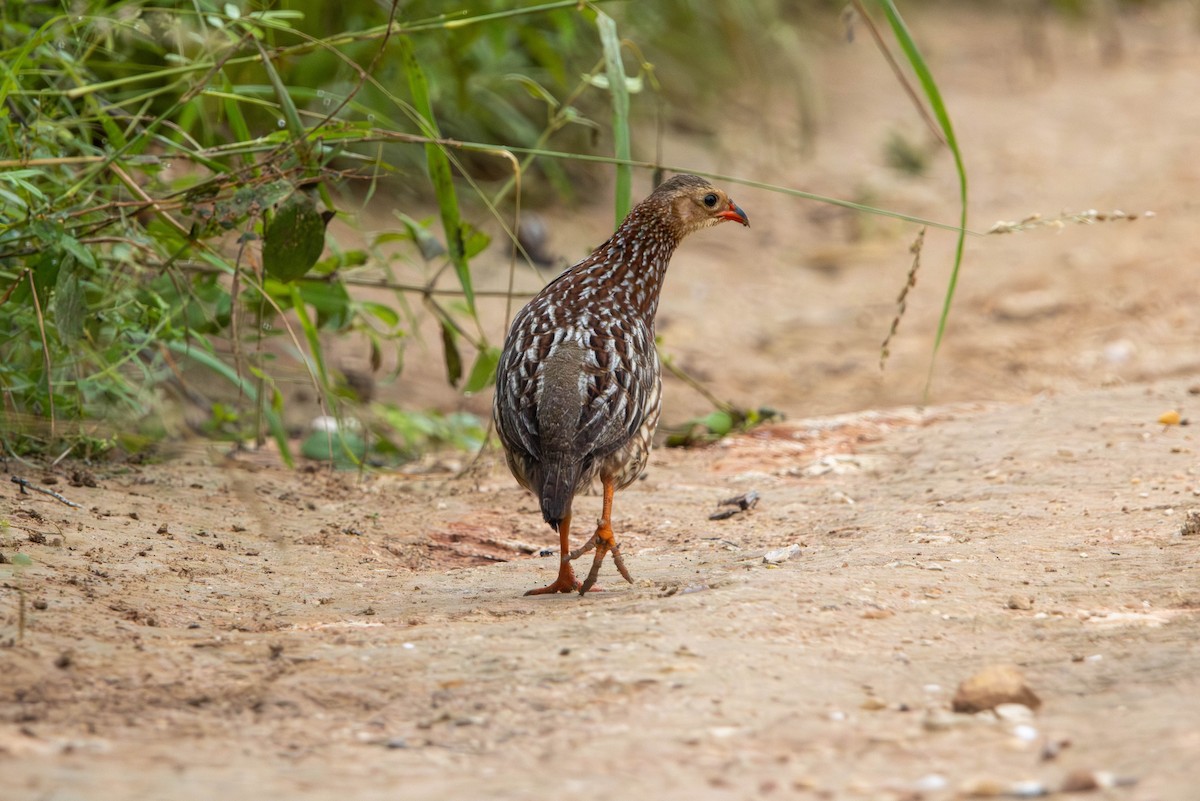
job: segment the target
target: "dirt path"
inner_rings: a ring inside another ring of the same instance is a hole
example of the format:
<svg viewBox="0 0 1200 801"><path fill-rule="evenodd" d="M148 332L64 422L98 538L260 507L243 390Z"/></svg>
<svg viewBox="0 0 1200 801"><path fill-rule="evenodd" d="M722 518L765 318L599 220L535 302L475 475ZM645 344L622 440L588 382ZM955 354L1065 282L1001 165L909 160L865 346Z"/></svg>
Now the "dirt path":
<svg viewBox="0 0 1200 801"><path fill-rule="evenodd" d="M1162 411L1198 402L1183 383L1162 383L991 408L965 407L799 421L703 451L658 453L648 479L621 495L617 511L635 584L590 597L523 598L519 593L550 576L554 559L521 555L509 523L520 519L519 540L547 543L529 503L495 465L471 482L377 476L363 481L240 466L176 465L94 475L100 487L59 487L81 510L42 496L5 496L6 537L35 560L19 577L30 602L24 641L4 646L0 736L7 798L95 799L251 797L528 798L536 795L661 798L842 797L946 799L983 781L1037 780L1056 788L1073 770L1106 771L1139 781L1113 798L1188 799L1200 780L1199 538L1179 535L1184 510L1200 507L1197 428L1156 424ZM958 682L994 662L1018 664L1045 705L1030 722L991 722L948 712ZM707 520L719 499L753 489L763 498L755 510L720 522ZM446 571L414 568L474 556L512 561ZM764 552L795 544L800 551L776 568L763 563ZM5 638L15 636L15 593L5 592ZM1040 756L1047 744L1070 742L1055 760Z"/></svg>
<svg viewBox="0 0 1200 801"><path fill-rule="evenodd" d="M854 798L935 801L994 791L1061 787L1069 775L1099 771L1137 781L1096 795L1138 801L1195 801L1200 785L1200 536L1181 536L1184 513L1200 506L1200 315L1196 82L1200 61L1189 3L1165 3L1121 16L1123 59L1105 60L1090 29L1053 19L1046 30L1049 61L1034 59L1014 18L942 7L913 23L946 95L971 169L973 224L1090 208L1158 212L1157 218L972 241L935 388L940 407L812 416L918 402L953 240L931 232L920 279L886 374L875 364L907 266L913 227L851 219L764 192L736 192L755 228L699 235L678 254L661 307L664 348L726 399L783 409L793 420L701 451L656 451L646 479L618 496L615 517L636 585L620 584L609 569L601 596L525 599L520 592L548 581L555 559L534 553L553 541L532 503L494 460L463 481L437 470L365 477L282 471L261 460L229 462L196 445L168 464L104 469L23 477L61 492L81 509L7 485L0 495L0 554L29 556L30 566L0 566L0 799L203 799ZM816 160L802 161L782 128L747 147L743 108L709 138L669 136L670 160L953 220L956 182L942 159L921 179L900 178L882 164L883 141L913 115L876 53L826 41L812 55L825 106ZM983 666L1017 664L1044 704L1031 719L951 715L955 687ZM390 401L486 409L488 397L463 400L446 392L435 354L423 368L416 349L402 383L379 390ZM608 209L601 205L552 220L555 247L574 257L608 235ZM673 380L664 395L668 423L708 410L700 396ZM713 522L718 501L754 490L762 499L753 511ZM478 259L480 285L506 286L504 256ZM1155 421L1172 408L1196 424L1165 427ZM764 553L797 545L779 566L764 564ZM502 308L484 308L487 325L502 331ZM582 498L579 518L596 514L596 498Z"/></svg>

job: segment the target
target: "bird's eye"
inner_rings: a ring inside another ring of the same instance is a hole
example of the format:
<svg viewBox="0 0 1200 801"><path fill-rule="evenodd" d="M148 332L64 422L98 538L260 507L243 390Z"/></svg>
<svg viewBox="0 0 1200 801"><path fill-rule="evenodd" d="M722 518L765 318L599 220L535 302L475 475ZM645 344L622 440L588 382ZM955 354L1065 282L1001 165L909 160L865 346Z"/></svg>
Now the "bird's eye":
<svg viewBox="0 0 1200 801"><path fill-rule="evenodd" d="M703 202L707 207L712 208L716 206L718 202L718 196L714 193L708 193L703 197Z"/></svg>

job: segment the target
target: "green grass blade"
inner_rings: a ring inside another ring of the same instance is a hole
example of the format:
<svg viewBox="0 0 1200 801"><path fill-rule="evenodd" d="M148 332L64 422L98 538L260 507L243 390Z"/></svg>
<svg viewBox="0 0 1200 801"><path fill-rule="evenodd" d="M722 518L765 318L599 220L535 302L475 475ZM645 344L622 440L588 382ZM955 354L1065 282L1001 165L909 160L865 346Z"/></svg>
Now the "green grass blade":
<svg viewBox="0 0 1200 801"><path fill-rule="evenodd" d="M309 160L310 150L308 144L306 129L301 121L297 108L287 88L275 67L268 52L259 39L251 37L260 53L262 65L265 70L278 98L283 115L284 123L296 146L298 154L303 162L310 167Z"/></svg>
<svg viewBox="0 0 1200 801"><path fill-rule="evenodd" d="M191 359L215 372L235 386L253 402L258 404L258 392L255 382L239 375L235 369L204 349L182 341L163 341L163 346L180 355ZM264 403L261 407L266 418L274 440L279 448L281 457L288 467L294 467L294 459L289 446L287 434L281 418L272 405Z"/></svg>
<svg viewBox="0 0 1200 801"><path fill-rule="evenodd" d="M456 193L453 182L450 160L439 144L431 142L424 144L429 172L436 194L450 259L464 293L469 313L475 315L475 298L469 265L465 252L462 223ZM424 136L440 139L441 135L433 113L426 77L406 36L399 36L396 40L399 45L413 100Z"/></svg>
<svg viewBox="0 0 1200 801"><path fill-rule="evenodd" d="M329 380L320 340L317 328L309 313L299 287L293 283L289 287L293 310L297 317L309 348L315 370L315 388L318 393L323 393L329 388Z"/></svg>
<svg viewBox="0 0 1200 801"><path fill-rule="evenodd" d="M621 52L621 43L614 20L606 14L597 10L596 24L604 52L607 80L612 98L614 154L617 159L627 162L631 159L631 150L629 120L629 95ZM615 201L616 224L620 224L631 208L632 180L632 168L626 163L617 163L616 168Z"/></svg>
<svg viewBox="0 0 1200 801"><path fill-rule="evenodd" d="M949 279L936 334L925 389L925 397L929 396L936 356L943 338L956 287L964 249L968 210L968 182L965 168L950 118L947 112L938 87L930 71L892 0L877 0L922 87L953 156L959 180L961 211L953 268Z"/></svg>

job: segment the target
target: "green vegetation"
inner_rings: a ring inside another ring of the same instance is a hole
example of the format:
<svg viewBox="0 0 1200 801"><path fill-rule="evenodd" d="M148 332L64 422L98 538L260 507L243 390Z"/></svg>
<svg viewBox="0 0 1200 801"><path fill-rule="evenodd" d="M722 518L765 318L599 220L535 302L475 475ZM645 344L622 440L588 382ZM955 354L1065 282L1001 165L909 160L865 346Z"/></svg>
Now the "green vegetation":
<svg viewBox="0 0 1200 801"><path fill-rule="evenodd" d="M8 3L0 11L0 439L5 454L93 455L115 446L134 451L170 433L163 407L178 402L203 411L204 422L190 426L210 437L273 439L284 460L293 461L293 434L286 421L286 377L301 369L325 414L342 422L319 443L307 439L303 453L351 462L401 460L438 443L475 447L485 436L480 421L368 403L325 356L330 337L356 335L368 344L371 369L404 364L403 351L423 316L439 326L447 380L465 392L483 391L493 378L499 345L479 321L470 261L491 243L479 225L514 231L523 190L571 194L572 177L602 161L616 165L616 217L631 204L631 169L637 161L632 132L663 123L663 108L672 103L702 108L731 76L728 63L776 57L793 68L799 93L807 83L793 40L769 30L786 15L836 14L836 4L755 0L735 5L663 0L634 15L625 4L557 0L515 7L515 2L414 0L401 4L167 2L92 2L65 5ZM395 230L375 236L329 235L331 220L352 224L366 204L434 197L437 219L418 219L397 211ZM935 86L890 2L880 2L949 142L954 138ZM721 49L728 59L697 59L696 52ZM643 42L655 42L657 65L644 53ZM451 292L436 282L443 273L455 281ZM398 279L400 273L426 276L416 284Z"/></svg>

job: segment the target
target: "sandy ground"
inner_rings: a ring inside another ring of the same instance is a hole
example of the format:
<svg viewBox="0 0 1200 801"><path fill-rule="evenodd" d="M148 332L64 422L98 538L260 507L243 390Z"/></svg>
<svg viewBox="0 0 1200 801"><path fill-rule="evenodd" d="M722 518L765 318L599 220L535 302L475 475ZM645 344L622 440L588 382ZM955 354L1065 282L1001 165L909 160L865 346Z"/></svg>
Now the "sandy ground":
<svg viewBox="0 0 1200 801"><path fill-rule="evenodd" d="M886 373L875 364L907 268L911 225L857 222L761 191L734 191L756 227L702 233L681 250L663 301L663 346L727 398L784 410L791 419L701 450L656 450L645 479L618 496L615 519L635 585L605 569L604 594L528 599L520 594L553 576L552 535L493 454L458 480L431 461L406 472L363 475L281 471L267 454L226 459L216 447L190 446L170 464L9 470L81 506L10 488L0 500L0 554L27 554L30 566L0 565L0 756L4 799L478 798L595 797L683 799L807 798L940 799L1060 790L1091 777L1118 785L1093 797L1194 800L1200 790L1200 534L1184 535L1186 512L1200 508L1198 426L1159 424L1168 410L1200 423L1195 131L1200 129L1197 39L1182 5L1122 18L1123 58L1103 50L1091 29L1055 23L1047 30L1048 61L1026 48L1016 19L942 16L914 21L951 106L973 178L974 227L1065 208L1157 212L1153 219L973 239L931 406L917 409L952 241L931 232L919 281ZM872 51L827 42L812 57L824 108L816 161L798 162L779 133L757 148L735 147L739 125L719 125L719 145L676 142L673 160L776 181L783 162L794 186L951 220L954 178L940 163L926 179L901 179L882 167L881 141L912 116ZM952 713L955 687L984 667L1015 664L1042 703L1036 712ZM557 219L553 241L572 254L603 238L607 211ZM418 365L402 386L382 389L405 401L453 403ZM707 411L690 389L669 385L667 421ZM713 521L719 501L753 491L761 497L754 509ZM579 499L578 518L597 514L596 498Z"/></svg>

